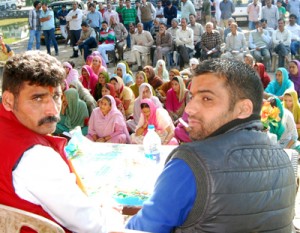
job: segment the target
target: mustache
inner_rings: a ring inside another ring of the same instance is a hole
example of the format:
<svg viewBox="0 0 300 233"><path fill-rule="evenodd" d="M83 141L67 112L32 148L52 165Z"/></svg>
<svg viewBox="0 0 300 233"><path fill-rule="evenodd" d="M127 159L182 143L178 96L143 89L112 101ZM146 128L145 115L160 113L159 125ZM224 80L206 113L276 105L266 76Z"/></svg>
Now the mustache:
<svg viewBox="0 0 300 233"><path fill-rule="evenodd" d="M52 123L52 122L56 123L60 121L60 118L55 116L49 116L44 118L40 120L39 119L38 126L40 126L46 123Z"/></svg>

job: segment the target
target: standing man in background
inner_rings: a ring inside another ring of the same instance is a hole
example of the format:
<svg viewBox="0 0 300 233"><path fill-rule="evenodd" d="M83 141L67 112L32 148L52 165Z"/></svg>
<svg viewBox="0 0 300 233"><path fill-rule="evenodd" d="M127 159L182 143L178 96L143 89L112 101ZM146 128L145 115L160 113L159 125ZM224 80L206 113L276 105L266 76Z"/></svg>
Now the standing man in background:
<svg viewBox="0 0 300 233"><path fill-rule="evenodd" d="M38 50L40 49L41 31L40 15L41 9L40 11L41 5L40 1L36 0L33 5L34 7L35 8L30 11L29 12L29 19L28 17L29 25L29 31L30 29L29 39L28 43L27 50L32 50L33 43L35 37L36 45L36 49Z"/></svg>
<svg viewBox="0 0 300 233"><path fill-rule="evenodd" d="M94 3L92 3L89 5L89 9L90 11L87 15L87 22L91 28L93 28L96 34L96 38L98 42L99 35L99 31L103 20L102 15L99 11L96 11L96 7Z"/></svg>
<svg viewBox="0 0 300 233"><path fill-rule="evenodd" d="M272 4L272 0L266 0L266 5L262 7L262 19L266 19L268 23L268 26L276 30L278 25L279 15L278 8L274 5Z"/></svg>
<svg viewBox="0 0 300 233"><path fill-rule="evenodd" d="M185 18L187 21L188 24L189 22L189 15L191 14L196 15L196 12L195 7L191 1L189 0L181 0L181 18Z"/></svg>
<svg viewBox="0 0 300 233"><path fill-rule="evenodd" d="M71 46L73 46L73 55L69 58L74 58L78 57L78 47L76 44L80 38L81 31L81 27L82 19L83 15L82 10L78 9L78 4L77 2L73 2L72 6L72 10L70 11L66 17L66 19L69 23L70 32L71 38Z"/></svg>
<svg viewBox="0 0 300 233"><path fill-rule="evenodd" d="M142 2L139 7L138 10L138 14L137 12L140 21L143 25L143 29L150 32L150 28L151 29L153 25L153 21L155 17L156 13L156 11L154 7L151 2L147 2L147 0L142 0Z"/></svg>
<svg viewBox="0 0 300 233"><path fill-rule="evenodd" d="M40 20L44 36L45 36L45 41L47 49L47 52L50 56L51 54L51 43L52 43L55 49L55 56L58 56L59 54L58 49L58 45L56 40L54 31L55 29L54 17L54 13L53 10L48 8L47 3L43 2L45 3L42 3L42 10L40 14Z"/></svg>
<svg viewBox="0 0 300 233"><path fill-rule="evenodd" d="M67 39L68 35L66 25L67 27L67 24L66 17L68 13L66 9L66 5L64 4L63 4L61 9L57 12L57 18L59 19L60 29L61 32L63 37L66 39Z"/></svg>
<svg viewBox="0 0 300 233"><path fill-rule="evenodd" d="M230 1L232 0L222 0L224 1L220 2L221 19L220 25L226 28L227 26L228 28L228 19L231 18L233 13L234 13L235 9L234 4Z"/></svg>
<svg viewBox="0 0 300 233"><path fill-rule="evenodd" d="M248 28L251 30L254 30L255 28L255 22L257 22L259 18L260 14L261 7L261 3L258 3L258 0L253 0L253 2L249 3L247 7L247 11L249 18L249 24Z"/></svg>
<svg viewBox="0 0 300 233"><path fill-rule="evenodd" d="M122 18L124 23L123 23L127 31L129 32L129 24L131 23L135 24L136 23L137 13L136 9L133 7L131 7L131 2L130 0L126 0L125 5L127 6L123 9L122 14ZM131 44L130 40L130 36L127 36L126 40L127 42L127 48L130 48Z"/></svg>

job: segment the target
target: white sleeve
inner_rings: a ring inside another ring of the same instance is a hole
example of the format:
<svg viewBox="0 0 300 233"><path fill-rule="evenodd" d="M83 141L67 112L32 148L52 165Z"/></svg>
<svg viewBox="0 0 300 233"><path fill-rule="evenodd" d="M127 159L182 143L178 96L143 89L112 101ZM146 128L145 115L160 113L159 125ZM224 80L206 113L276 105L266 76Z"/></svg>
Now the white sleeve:
<svg viewBox="0 0 300 233"><path fill-rule="evenodd" d="M21 198L41 206L47 212L61 225L74 232L105 232L103 225L103 221L104 217L102 216L101 209L94 205L75 183L75 175L69 171L68 167L59 154L50 147L40 145L36 145L24 153L17 167L13 172L13 184L17 195Z"/></svg>

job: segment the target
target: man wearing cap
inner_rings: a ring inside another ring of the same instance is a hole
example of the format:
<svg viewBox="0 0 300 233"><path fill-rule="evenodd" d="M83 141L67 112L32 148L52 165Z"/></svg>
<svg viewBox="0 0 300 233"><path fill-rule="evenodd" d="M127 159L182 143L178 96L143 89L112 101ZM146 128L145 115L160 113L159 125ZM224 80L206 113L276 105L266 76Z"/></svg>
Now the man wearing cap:
<svg viewBox="0 0 300 233"><path fill-rule="evenodd" d="M96 33L94 29L90 27L88 23L84 21L81 25L82 30L81 33L80 38L76 44L81 52L83 52L84 60L86 61L87 56L91 53L91 48L97 48Z"/></svg>
<svg viewBox="0 0 300 233"><path fill-rule="evenodd" d="M166 3L166 6L164 8L164 16L167 20L167 27L170 27L171 25L171 23L172 19L177 18L177 8L174 6L173 6L172 2L168 0Z"/></svg>
<svg viewBox="0 0 300 233"><path fill-rule="evenodd" d="M63 4L61 9L57 12L57 18L59 19L60 29L62 35L66 40L68 36L68 35L66 27L67 25L66 17L68 13L66 9L66 5L64 4Z"/></svg>

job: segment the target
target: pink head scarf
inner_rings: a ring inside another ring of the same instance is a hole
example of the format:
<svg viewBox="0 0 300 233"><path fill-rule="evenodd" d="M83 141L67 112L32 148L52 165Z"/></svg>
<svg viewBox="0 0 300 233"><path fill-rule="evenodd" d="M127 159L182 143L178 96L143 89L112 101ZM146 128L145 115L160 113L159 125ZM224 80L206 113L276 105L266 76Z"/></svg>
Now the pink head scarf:
<svg viewBox="0 0 300 233"><path fill-rule="evenodd" d="M156 116L156 112L157 108L151 99L145 98L147 99L142 99L141 101L141 105L143 104L147 104L149 106L150 110L150 115L148 119L148 125L154 125L155 129L157 130L161 130L161 128L159 128L158 122ZM147 131L146 129L144 132L144 136L147 132ZM142 113L143 115L143 112ZM144 117L145 119L145 116Z"/></svg>
<svg viewBox="0 0 300 233"><path fill-rule="evenodd" d="M98 79L97 75L95 75L91 67L87 65L85 65L81 68L85 70L86 70L89 76L89 80L86 79L81 76L80 79L82 81L82 85L87 89L89 90L92 95L94 95L96 85L98 81Z"/></svg>

